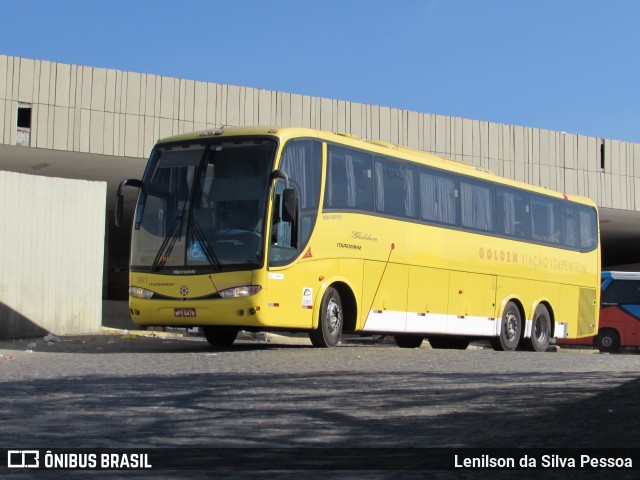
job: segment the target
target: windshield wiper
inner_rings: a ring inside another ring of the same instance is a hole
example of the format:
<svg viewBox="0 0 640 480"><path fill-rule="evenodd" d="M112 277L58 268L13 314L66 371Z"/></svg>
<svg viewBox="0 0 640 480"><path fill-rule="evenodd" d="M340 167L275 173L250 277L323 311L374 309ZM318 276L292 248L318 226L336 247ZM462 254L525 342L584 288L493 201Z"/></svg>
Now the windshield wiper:
<svg viewBox="0 0 640 480"><path fill-rule="evenodd" d="M221 264L198 224L191 218L190 218L188 222L189 230L192 232L195 239L200 245L203 250L206 257L210 265L214 267L218 270L222 270Z"/></svg>
<svg viewBox="0 0 640 480"><path fill-rule="evenodd" d="M151 268L153 272L160 270L165 265L169 258L170 254L174 247L176 242L181 235L183 215L176 216L176 217L170 228L168 233L164 239L157 253Z"/></svg>

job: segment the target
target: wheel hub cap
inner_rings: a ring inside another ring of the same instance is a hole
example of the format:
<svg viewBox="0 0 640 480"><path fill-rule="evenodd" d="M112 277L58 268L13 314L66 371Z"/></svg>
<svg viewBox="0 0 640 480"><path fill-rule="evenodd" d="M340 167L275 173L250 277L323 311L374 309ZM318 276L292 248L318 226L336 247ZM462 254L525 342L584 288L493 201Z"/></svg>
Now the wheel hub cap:
<svg viewBox="0 0 640 480"><path fill-rule="evenodd" d="M335 334L338 330L341 322L341 314L339 305L335 301L331 300L327 307L328 329L331 334Z"/></svg>
<svg viewBox="0 0 640 480"><path fill-rule="evenodd" d="M516 316L512 313L507 313L505 320L505 330L506 336L508 340L512 340L516 337L517 331L517 320Z"/></svg>

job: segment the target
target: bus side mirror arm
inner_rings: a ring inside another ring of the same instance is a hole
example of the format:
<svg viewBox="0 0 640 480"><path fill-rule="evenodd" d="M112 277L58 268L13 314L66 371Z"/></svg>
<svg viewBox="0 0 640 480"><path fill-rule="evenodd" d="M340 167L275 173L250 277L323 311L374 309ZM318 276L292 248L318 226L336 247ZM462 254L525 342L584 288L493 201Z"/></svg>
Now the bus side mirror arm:
<svg viewBox="0 0 640 480"><path fill-rule="evenodd" d="M282 197L283 204L282 213L282 219L286 222L291 222L295 224L297 220L298 200L296 189L290 188L289 179L286 173L281 170L274 170L271 175L271 180L279 179L283 179L285 183L285 188Z"/></svg>
<svg viewBox="0 0 640 480"><path fill-rule="evenodd" d="M138 188L143 190L143 184L141 180L133 179L125 179L119 184L116 195L115 222L116 227L122 227L123 211L123 201L122 188L125 186L130 186Z"/></svg>
<svg viewBox="0 0 640 480"><path fill-rule="evenodd" d="M279 178L283 179L285 183L285 188L289 189L289 180L287 174L281 170L274 170L271 174L271 181L272 181Z"/></svg>

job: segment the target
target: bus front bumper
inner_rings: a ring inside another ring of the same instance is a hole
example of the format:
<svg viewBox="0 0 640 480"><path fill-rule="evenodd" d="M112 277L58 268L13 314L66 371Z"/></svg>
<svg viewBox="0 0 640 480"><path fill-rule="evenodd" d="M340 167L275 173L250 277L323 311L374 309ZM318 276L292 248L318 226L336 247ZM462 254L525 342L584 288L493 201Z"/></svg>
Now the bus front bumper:
<svg viewBox="0 0 640 480"><path fill-rule="evenodd" d="M157 326L169 326L184 327L214 325L219 325L245 327L262 327L266 326L264 313L259 301L260 294L248 297L224 299L204 300L191 300L187 301L143 299L133 297L129 298L130 311L133 322L138 325Z"/></svg>

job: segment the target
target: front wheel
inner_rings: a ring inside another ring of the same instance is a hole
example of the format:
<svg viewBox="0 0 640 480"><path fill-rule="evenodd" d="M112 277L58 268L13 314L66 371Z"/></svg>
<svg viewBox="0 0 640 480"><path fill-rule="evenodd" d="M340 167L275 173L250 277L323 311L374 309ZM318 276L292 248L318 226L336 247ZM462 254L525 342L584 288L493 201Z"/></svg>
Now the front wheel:
<svg viewBox="0 0 640 480"><path fill-rule="evenodd" d="M491 338L491 344L494 350L501 351L514 351L519 344L522 331L522 323L520 311L516 304L512 301L509 301L505 307L501 321L501 327L499 336Z"/></svg>
<svg viewBox="0 0 640 480"><path fill-rule="evenodd" d="M607 353L613 353L618 351L620 347L620 337L617 331L610 329L601 329L595 339L595 345L599 350L600 352Z"/></svg>
<svg viewBox="0 0 640 480"><path fill-rule="evenodd" d="M310 340L315 347L325 348L330 347L335 347L339 342L341 335L344 321L342 305L339 293L335 288L329 286L323 297L321 304L317 329L309 333Z"/></svg>
<svg viewBox="0 0 640 480"><path fill-rule="evenodd" d="M239 330L239 328L219 326L203 326L203 333L208 343L213 346L229 346L233 344L237 337Z"/></svg>

